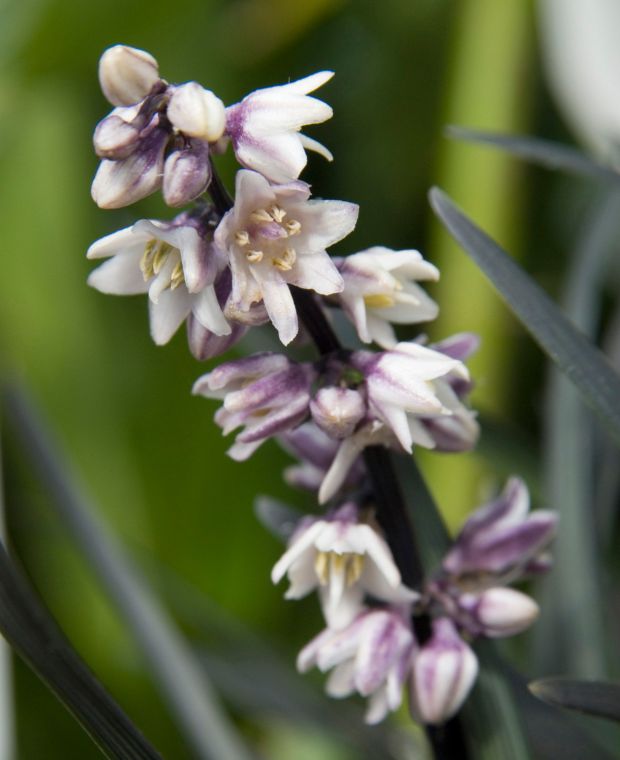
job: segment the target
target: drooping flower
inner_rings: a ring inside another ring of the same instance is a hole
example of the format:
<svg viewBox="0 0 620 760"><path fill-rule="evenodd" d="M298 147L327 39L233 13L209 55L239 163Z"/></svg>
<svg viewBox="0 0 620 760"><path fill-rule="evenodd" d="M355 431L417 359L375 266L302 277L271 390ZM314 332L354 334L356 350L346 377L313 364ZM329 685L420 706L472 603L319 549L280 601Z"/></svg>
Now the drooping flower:
<svg viewBox="0 0 620 760"><path fill-rule="evenodd" d="M199 378L194 385L193 393L209 398L223 399L224 403L215 416L216 423L222 428L225 435L238 427L245 426L227 453L237 461L244 461L268 438L296 427L307 417L311 384L315 376L315 371L312 365L297 363L280 354L262 353L246 358L227 362Z"/></svg>
<svg viewBox="0 0 620 760"><path fill-rule="evenodd" d="M388 607L369 609L361 612L346 628L338 630L327 628L307 645L298 655L297 666L302 673L316 665L323 673L333 668L326 685L326 691L331 697L342 698L356 692L370 700L364 721L370 724L376 724L385 718L388 712L398 709L402 701L403 686L410 672L411 665L417 645L408 619L407 608L401 609Z"/></svg>
<svg viewBox="0 0 620 760"><path fill-rule="evenodd" d="M283 343L288 344L298 333L297 314L289 286L293 285L327 295L339 292L343 286L342 278L325 249L343 238L353 230L359 209L355 204L340 201L308 200L311 192L306 184L299 182L284 186L272 186L261 174L243 169L236 174L236 204L223 218L215 233L216 243L229 257L233 280L230 304L241 313L249 311L253 304L262 302Z"/></svg>
<svg viewBox="0 0 620 760"><path fill-rule="evenodd" d="M290 583L286 598L291 599L302 598L315 589L319 589L322 607L329 628L342 628L350 624L362 608L366 592L381 601L395 603L412 602L418 595L404 587L386 541L372 523L360 519L359 509L355 503L349 502L321 519L309 518L303 520L291 538L288 549L272 569L272 581L277 584L287 573Z"/></svg>
<svg viewBox="0 0 620 760"><path fill-rule="evenodd" d="M411 688L410 703L413 717L425 724L435 725L443 723L456 713L466 698L474 683L478 672L478 662L474 653L461 637L451 620L445 617L432 620L432 635L420 648L414 656L410 683Z"/></svg>
<svg viewBox="0 0 620 760"><path fill-rule="evenodd" d="M440 277L437 268L424 260L418 251L410 250L397 251L377 246L335 261L344 280L344 290L336 297L354 324L360 339L366 343L374 341L384 348L391 349L398 343L392 324L412 324L432 320L437 316L438 308L435 303L415 281L420 280L436 280Z"/></svg>
<svg viewBox="0 0 620 760"><path fill-rule="evenodd" d="M319 501L324 504L339 489L351 465L368 445L381 445L411 453L413 444L435 449L437 442L426 423L458 416L468 421L470 414L451 390L448 378L469 379L467 369L461 361L416 343L398 343L393 350L376 353L362 351L353 353L350 358L351 366L358 371L363 382L356 389L366 395L367 413L352 435L342 441L319 491ZM469 432L468 445L473 445L477 437L478 428L476 423ZM464 424L455 422L459 430L465 429Z"/></svg>
<svg viewBox="0 0 620 760"><path fill-rule="evenodd" d="M286 183L298 178L307 161L305 150L313 150L332 161L332 157L326 147L299 132L304 126L323 122L332 117L332 110L327 104L307 95L330 80L334 73L325 71L288 84L257 90L246 96L241 102L226 109L226 134L230 137L237 160L245 167L257 171L273 183Z"/></svg>
<svg viewBox="0 0 620 760"><path fill-rule="evenodd" d="M91 259L109 258L106 262L93 271L87 282L101 292L122 295L148 293L151 335L156 344L161 345L168 342L188 315L192 314L199 323L216 335L228 335L231 331L217 300L213 283L222 264L207 232L205 218L183 214L168 222L143 219L132 226L113 233L93 243L88 250L87 257Z"/></svg>

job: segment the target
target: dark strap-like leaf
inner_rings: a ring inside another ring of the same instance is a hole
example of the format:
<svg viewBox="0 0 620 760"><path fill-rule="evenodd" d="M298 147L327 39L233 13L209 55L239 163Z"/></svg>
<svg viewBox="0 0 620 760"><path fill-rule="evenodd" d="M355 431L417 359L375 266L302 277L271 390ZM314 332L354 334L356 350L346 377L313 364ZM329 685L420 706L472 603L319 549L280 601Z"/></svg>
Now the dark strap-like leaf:
<svg viewBox="0 0 620 760"><path fill-rule="evenodd" d="M501 247L479 228L437 187L430 191L430 202L435 212L455 239L483 271L518 318L545 352L573 382L586 402L597 414L615 441L620 444L620 379L600 350L576 329L547 295Z"/></svg>
<svg viewBox="0 0 620 760"><path fill-rule="evenodd" d="M532 694L548 704L574 710L594 716L606 718L620 723L620 683L615 683L592 681L583 681L560 677L551 677L534 681L529 684L529 688Z"/></svg>
<svg viewBox="0 0 620 760"><path fill-rule="evenodd" d="M147 741L90 671L69 643L26 579L9 557L4 547L0 543L0 631L11 645L74 716L107 757L124 760L155 760L161 757Z"/></svg>
<svg viewBox="0 0 620 760"><path fill-rule="evenodd" d="M541 165L549 169L560 170L573 174L595 178L614 183L620 184L620 173L611 168L592 160L575 149L556 142L526 136L506 135L473 130L457 126L449 126L446 130L447 136L460 140L490 145L503 151L532 163Z"/></svg>

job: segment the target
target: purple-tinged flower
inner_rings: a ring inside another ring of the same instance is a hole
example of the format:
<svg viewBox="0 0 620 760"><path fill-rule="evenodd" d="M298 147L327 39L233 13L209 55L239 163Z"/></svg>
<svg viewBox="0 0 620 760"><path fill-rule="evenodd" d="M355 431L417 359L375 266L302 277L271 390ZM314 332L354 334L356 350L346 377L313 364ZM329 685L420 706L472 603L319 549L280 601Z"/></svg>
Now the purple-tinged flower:
<svg viewBox="0 0 620 760"><path fill-rule="evenodd" d="M323 518L309 518L302 520L291 539L287 550L272 570L272 580L276 585L287 573L291 585L285 595L287 599L299 599L318 587L324 616L330 628L345 628L362 609L366 592L382 602L402 603L411 602L418 598L417 594L404 587L388 546L377 527L360 519L359 509L355 503L348 502Z"/></svg>
<svg viewBox="0 0 620 760"><path fill-rule="evenodd" d="M337 299L354 324L360 339L367 344L374 341L384 348L390 349L396 347L397 341L392 324L411 324L432 320L437 316L438 308L436 304L415 281L418 280L436 280L440 277L437 268L424 260L419 252L412 250L395 251L382 247L374 247L335 261L344 280L344 290L338 295Z"/></svg>
<svg viewBox="0 0 620 760"><path fill-rule="evenodd" d="M458 599L458 623L472 635L481 635L491 638L507 637L521 632L530 626L538 616L539 608L535 601L525 594L510 588L498 587L492 587L480 593L465 593L460 595Z"/></svg>
<svg viewBox="0 0 620 760"><path fill-rule="evenodd" d="M397 710L401 703L403 686L410 672L411 664L417 645L405 611L394 608L376 608L361 612L346 628L338 630L327 628L307 645L300 653L297 660L297 668L303 673L316 665L323 673L333 668L326 685L326 691L331 697L342 698L356 692L369 699L365 720L368 724L376 724L385 718L389 711Z"/></svg>
<svg viewBox="0 0 620 760"><path fill-rule="evenodd" d="M351 435L356 426L366 416L366 402L362 395L356 390L332 386L328 386L320 389L310 403L310 411L313 419L317 426L327 434L330 438L343 439Z"/></svg>
<svg viewBox="0 0 620 760"><path fill-rule="evenodd" d="M110 259L93 271L87 280L89 284L102 292L120 295L148 293L151 335L158 346L167 343L190 313L207 329L220 336L229 334L231 330L218 303L213 284L221 263L216 251L206 235L204 219L183 214L168 223L152 220L141 220L132 226L113 233L93 243L88 250L87 257L91 259L108 258Z"/></svg>
<svg viewBox="0 0 620 760"><path fill-rule="evenodd" d="M557 524L557 516L551 511L539 510L529 514L529 496L526 485L519 478L511 478L498 499L477 509L466 521L453 546L443 561L443 570L450 576L480 576L491 580L491 585L508 581L519 577L527 567L545 548L553 538Z"/></svg>
<svg viewBox="0 0 620 760"><path fill-rule="evenodd" d="M223 218L215 233L216 243L229 257L233 280L230 304L240 312L248 312L254 303L262 302L282 341L286 346L298 333L297 314L289 286L293 285L327 295L339 292L343 285L341 277L325 249L351 232L357 220L358 208L355 204L340 201L308 200L311 191L305 183L298 182L285 186L273 186L261 175L252 171L242 170L237 173L235 205Z"/></svg>
<svg viewBox="0 0 620 760"><path fill-rule="evenodd" d="M286 451L300 460L299 464L289 466L284 471L284 478L287 484L301 489L317 492L321 485L339 447L339 441L331 438L313 423L308 422L291 431L286 433L278 438L279 442ZM348 469L342 484L345 488L356 488L364 477L364 468L361 460L357 459Z"/></svg>
<svg viewBox="0 0 620 760"><path fill-rule="evenodd" d="M423 644L414 657L410 682L411 686L410 704L413 717L425 724L435 725L443 723L455 714L461 706L472 688L478 673L478 661L472 650L461 638L453 623L447 618L438 618L432 621L432 636Z"/></svg>
<svg viewBox="0 0 620 760"><path fill-rule="evenodd" d="M157 60L147 52L139 49L123 45L115 45L105 50L99 61L99 79L101 88L107 100L115 106L125 106L137 103L145 98L156 84L160 81Z"/></svg>
<svg viewBox="0 0 620 760"><path fill-rule="evenodd" d="M245 97L241 102L226 109L226 134L231 138L234 151L238 161L247 168L257 171L273 183L284 183L297 179L307 162L306 149L316 151L329 160L333 158L326 148L316 141L299 132L306 125L324 122L332 116L332 110L327 104L307 95L330 80L334 73L324 71L288 84L257 90Z"/></svg>
<svg viewBox="0 0 620 760"><path fill-rule="evenodd" d="M281 354L262 353L246 358L227 362L199 378L193 386L193 393L209 398L223 399L224 403L215 416L215 420L226 435L238 427L245 426L227 453L237 461L244 461L267 439L297 426L307 417L310 398L310 388L315 376L315 370L311 365L295 363Z"/></svg>

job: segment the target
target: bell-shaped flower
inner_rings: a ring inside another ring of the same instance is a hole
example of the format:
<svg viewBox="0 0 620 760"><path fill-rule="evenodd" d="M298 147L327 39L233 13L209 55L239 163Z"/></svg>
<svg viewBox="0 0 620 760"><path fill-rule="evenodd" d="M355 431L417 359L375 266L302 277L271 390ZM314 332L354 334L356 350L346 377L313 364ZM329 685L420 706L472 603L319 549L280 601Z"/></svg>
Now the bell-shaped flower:
<svg viewBox="0 0 620 760"><path fill-rule="evenodd" d="M106 262L93 271L88 279L88 284L102 292L120 295L148 293L151 335L158 346L167 343L190 313L205 327L217 335L228 335L231 330L218 303L213 284L221 263L217 252L208 238L204 218L182 214L170 222L143 219L132 226L113 233L93 243L88 250L87 257L91 259L108 258Z"/></svg>
<svg viewBox="0 0 620 760"><path fill-rule="evenodd" d="M438 618L432 621L432 635L421 647L414 657L411 676L410 706L414 718L426 724L437 725L445 722L457 712L469 693L476 679L478 671L478 661L472 650L461 638L452 621L447 618Z"/></svg>
<svg viewBox="0 0 620 760"><path fill-rule="evenodd" d="M557 517L553 512L546 510L529 511L529 495L526 485L519 478L511 478L500 496L494 501L479 508L469 517L458 535L452 548L443 560L443 568L446 573L454 576L479 574L501 582L518 578L531 560L541 553L553 538L557 524Z"/></svg>
<svg viewBox="0 0 620 760"><path fill-rule="evenodd" d="M326 148L316 141L299 132L306 125L324 122L332 116L332 109L321 101L308 95L331 79L333 72L324 71L284 85L257 90L246 96L241 102L226 109L226 134L230 137L237 160L245 167L259 172L271 182L284 183L297 179L307 162L306 149L316 151L329 160L333 158Z"/></svg>
<svg viewBox="0 0 620 760"><path fill-rule="evenodd" d="M323 612L329 628L342 628L349 625L362 608L365 594L369 594L381 601L394 603L411 602L419 596L403 586L389 547L377 528L370 523L362 521L356 503L348 502L323 518L303 520L291 539L287 550L272 570L272 581L277 584L287 573L290 583L286 598L291 599L302 598L315 589L319 589Z"/></svg>
<svg viewBox="0 0 620 760"><path fill-rule="evenodd" d="M286 186L273 186L261 175L252 171L242 170L237 173L235 205L223 218L215 233L216 244L228 254L233 278L230 304L240 312L247 312L254 304L262 301L269 317L278 331L280 339L286 346L298 333L297 313L289 286L293 285L327 295L339 292L343 286L342 278L325 249L340 240L352 231L357 220L358 208L355 204L339 201L309 200L309 187L300 181Z"/></svg>
<svg viewBox="0 0 620 760"><path fill-rule="evenodd" d="M323 672L333 669L326 684L326 691L331 697L342 698L357 692L369 700L365 721L370 724L376 724L385 718L388 712L397 710L402 701L403 686L410 672L411 665L417 645L405 610L394 608L376 608L361 612L346 628L338 630L328 628L311 641L300 653L297 660L297 667L303 673L316 666Z"/></svg>
<svg viewBox="0 0 620 760"><path fill-rule="evenodd" d="M157 60L147 52L143 50L123 45L115 45L105 50L99 61L99 80L102 91L109 102L116 106L126 106L138 103L145 98L160 80Z"/></svg>
<svg viewBox="0 0 620 760"><path fill-rule="evenodd" d="M491 638L497 638L511 636L521 632L530 626L539 615L539 608L535 601L525 594L513 589L501 587L492 587L480 593L463 593L458 597L459 614L459 624L472 635L481 635Z"/></svg>
<svg viewBox="0 0 620 760"><path fill-rule="evenodd" d="M310 365L297 363L280 354L261 353L250 357L224 363L198 379L193 388L193 393L209 398L223 399L224 403L215 416L215 420L226 435L238 427L243 426L228 454L237 461L244 461L267 439L297 426L307 417L311 385L315 377L315 369Z"/></svg>
<svg viewBox="0 0 620 760"><path fill-rule="evenodd" d="M394 348L398 342L392 324L411 324L433 320L438 314L438 306L415 281L422 280L436 280L440 277L437 268L424 260L419 252L412 250L395 251L382 247L374 247L336 261L344 282L344 289L336 298L354 324L360 339L367 344L374 341L385 349Z"/></svg>

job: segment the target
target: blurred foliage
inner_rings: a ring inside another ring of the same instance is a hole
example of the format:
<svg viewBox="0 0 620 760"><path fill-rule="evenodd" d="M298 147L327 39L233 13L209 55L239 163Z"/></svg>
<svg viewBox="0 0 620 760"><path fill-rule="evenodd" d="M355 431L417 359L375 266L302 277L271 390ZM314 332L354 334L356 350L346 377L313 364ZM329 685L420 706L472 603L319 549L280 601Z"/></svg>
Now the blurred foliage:
<svg viewBox="0 0 620 760"><path fill-rule="evenodd" d="M120 41L152 51L169 81L197 79L231 104L251 90L328 68L338 73L323 95L334 107L335 119L313 131L336 155L334 165L313 157L306 177L321 196L353 200L362 206L358 228L337 250L344 254L379 243L396 248L418 247L442 267L443 281L432 290L444 312L431 337L473 328L483 335L483 347L473 366L478 385L476 403L489 419L491 440L475 454L458 457L427 455L422 464L452 526L508 473L523 463L540 486L544 361L472 265L438 230L425 200L428 186L440 183L493 236L515 254L553 296L557 296L589 186L518 165L513 159L443 139L444 124L565 137L541 81L530 3L435 0L367 0L228 0L179 0L174 4L117 0L86 5L76 0L5 0L0 6L0 218L4 246L0 290L0 361L4 371L22 378L40 400L72 465L112 527L131 550L161 566L251 628L272 639L287 661L321 626L315 600L286 604L268 576L281 547L257 522L251 508L257 491L307 509L302 497L283 486L279 474L288 458L270 443L243 466L224 456L228 445L211 421L216 405L190 396L191 383L206 369L190 357L182 332L164 349L150 344L145 299L113 299L86 288L85 250L92 241L141 217L167 214L157 197L113 213L98 210L89 199L89 185L97 164L90 142L92 129L108 108L97 87L97 59L105 47ZM189 757L146 672L144 660L28 473L9 447L5 477L9 534L34 582L74 644L165 757ZM15 671L19 760L98 757L98 752L42 686L18 662ZM305 759L350 757L326 738L301 734L281 721L238 718L268 758L287 760L302 741ZM223 175L230 184L234 166L224 159ZM606 535L609 554L617 544Z"/></svg>

